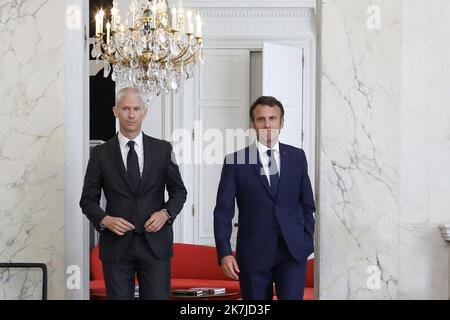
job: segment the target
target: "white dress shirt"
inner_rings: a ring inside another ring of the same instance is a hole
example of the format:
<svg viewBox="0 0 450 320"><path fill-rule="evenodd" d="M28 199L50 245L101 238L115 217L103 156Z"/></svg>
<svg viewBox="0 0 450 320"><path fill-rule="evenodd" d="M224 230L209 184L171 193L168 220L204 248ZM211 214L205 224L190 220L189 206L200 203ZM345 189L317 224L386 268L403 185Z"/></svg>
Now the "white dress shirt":
<svg viewBox="0 0 450 320"><path fill-rule="evenodd" d="M266 176L270 185L269 167L269 163L270 159L266 151L270 149L270 148L263 144L258 141L256 141L256 147L257 147L261 163L263 167ZM271 149L273 150L275 159L277 166L280 177L281 175L281 163L280 159L279 142L277 142Z"/></svg>
<svg viewBox="0 0 450 320"><path fill-rule="evenodd" d="M133 140L135 143L134 148L137 154L140 174L141 178L142 177L144 162L143 138L142 132L142 130L137 137ZM127 158L130 147L126 144L131 140L126 137L119 131L118 136L121 153L124 164L125 165L125 169L127 169Z"/></svg>

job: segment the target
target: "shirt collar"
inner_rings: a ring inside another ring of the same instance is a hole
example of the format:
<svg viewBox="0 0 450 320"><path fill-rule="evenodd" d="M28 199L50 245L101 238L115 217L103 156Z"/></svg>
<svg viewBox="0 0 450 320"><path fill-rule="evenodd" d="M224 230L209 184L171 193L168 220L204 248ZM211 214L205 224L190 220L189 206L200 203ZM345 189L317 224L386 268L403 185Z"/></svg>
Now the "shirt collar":
<svg viewBox="0 0 450 320"><path fill-rule="evenodd" d="M123 148L128 145L127 144L131 140L126 137L119 131L118 133L118 137L121 148ZM136 146L141 147L142 147L143 143L142 144L143 137L142 130L137 137L132 141L134 141Z"/></svg>
<svg viewBox="0 0 450 320"><path fill-rule="evenodd" d="M272 148L268 148L267 146L263 144L258 141L256 141L256 146L259 152L262 153L266 154L269 149L273 150L279 153L279 142L276 143Z"/></svg>

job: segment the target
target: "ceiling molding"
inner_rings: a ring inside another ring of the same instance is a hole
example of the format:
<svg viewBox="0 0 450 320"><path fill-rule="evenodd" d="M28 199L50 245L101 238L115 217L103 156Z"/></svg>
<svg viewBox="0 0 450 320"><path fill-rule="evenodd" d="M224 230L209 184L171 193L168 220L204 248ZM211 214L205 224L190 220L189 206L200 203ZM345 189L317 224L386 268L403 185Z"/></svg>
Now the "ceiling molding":
<svg viewBox="0 0 450 320"><path fill-rule="evenodd" d="M315 13L314 9L310 8L284 8L280 7L272 8L206 8L202 7L197 9L203 18L266 18L270 17L279 18L284 18L288 17L297 18L310 18L315 17Z"/></svg>
<svg viewBox="0 0 450 320"><path fill-rule="evenodd" d="M206 8L211 7L218 7L241 8L249 7L252 8L266 8L281 7L304 8L316 8L316 0L261 0L257 1L253 0L229 0L225 1L219 0L184 0L183 2L185 7L197 8L200 7Z"/></svg>

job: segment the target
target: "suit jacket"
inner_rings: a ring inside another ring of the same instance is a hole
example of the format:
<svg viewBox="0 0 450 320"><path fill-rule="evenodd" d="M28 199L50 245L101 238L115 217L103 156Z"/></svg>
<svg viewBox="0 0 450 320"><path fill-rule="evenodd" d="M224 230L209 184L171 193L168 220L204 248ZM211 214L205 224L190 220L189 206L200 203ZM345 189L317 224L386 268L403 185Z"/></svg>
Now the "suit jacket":
<svg viewBox="0 0 450 320"><path fill-rule="evenodd" d="M148 242L154 254L161 259L167 259L173 256L173 232L171 224L181 210L186 200L187 192L184 185L177 165L172 159L172 147L170 143L143 134L144 166L140 184L136 194L131 191L128 177L120 150L119 140L117 135L107 142L92 149L86 173L80 204L83 212L93 224L100 233L99 246L99 256L104 261L118 261L131 246L134 232L127 232L124 236L120 237L107 229L101 230L100 223L105 216L121 217L142 230L143 226L153 213L165 208L172 218L156 233L144 232ZM107 201L105 212L100 208L99 203L102 188ZM166 203L164 197L166 187L168 192L169 198Z"/></svg>
<svg viewBox="0 0 450 320"><path fill-rule="evenodd" d="M230 242L232 230L232 220L235 210L235 199L239 210L236 254L239 268L247 272L252 272L266 270L272 266L276 257L278 233L281 233L292 256L299 262L305 262L307 258L314 250L313 239L315 223L314 216L315 206L312 189L307 170L307 160L303 150L280 143L280 150L281 172L277 196L272 195L266 174L261 174L262 167L255 143L248 147L226 157L223 166L214 213L214 230L216 245L219 261L224 257L232 253Z"/></svg>

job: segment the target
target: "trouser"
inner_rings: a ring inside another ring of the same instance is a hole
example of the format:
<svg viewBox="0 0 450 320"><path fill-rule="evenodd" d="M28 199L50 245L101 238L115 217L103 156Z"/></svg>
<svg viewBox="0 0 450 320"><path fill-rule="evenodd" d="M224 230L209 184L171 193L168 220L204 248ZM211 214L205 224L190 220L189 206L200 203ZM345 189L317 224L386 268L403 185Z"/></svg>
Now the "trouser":
<svg viewBox="0 0 450 320"><path fill-rule="evenodd" d="M266 270L255 272L246 272L242 269L239 276L242 298L245 300L273 300L273 285L275 284L277 299L282 300L303 300L304 289L306 276L306 271L307 261L300 263L293 258L283 238L279 236L277 242L277 252L275 261L272 267Z"/></svg>
<svg viewBox="0 0 450 320"><path fill-rule="evenodd" d="M102 261L105 284L108 299L113 300L133 300L135 297L135 276L137 276L139 287L139 298L145 300L165 300L169 299L170 291L171 267L171 259L162 260L156 257L148 244L144 234L133 233L133 244L130 249L121 260L114 262Z"/></svg>

